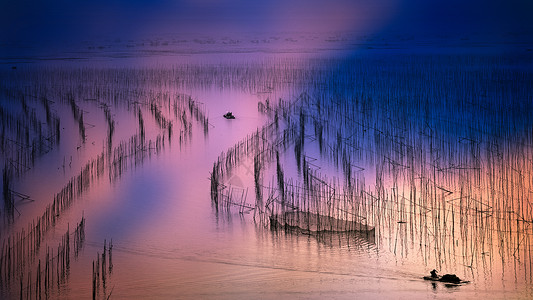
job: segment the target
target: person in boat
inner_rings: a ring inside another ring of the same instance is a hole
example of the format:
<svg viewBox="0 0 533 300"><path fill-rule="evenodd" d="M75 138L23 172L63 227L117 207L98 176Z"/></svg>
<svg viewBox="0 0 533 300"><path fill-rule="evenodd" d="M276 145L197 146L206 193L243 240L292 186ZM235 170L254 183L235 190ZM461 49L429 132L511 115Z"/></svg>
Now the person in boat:
<svg viewBox="0 0 533 300"><path fill-rule="evenodd" d="M223 116L224 118L229 119L235 119L235 116L231 113L233 112L228 112L224 115Z"/></svg>
<svg viewBox="0 0 533 300"><path fill-rule="evenodd" d="M429 277L423 277L427 280L431 280L443 282L448 283L453 283L458 284L462 282L463 282L459 277L454 274L446 274L442 276L440 276L438 275L436 270L434 269L430 272L431 276Z"/></svg>

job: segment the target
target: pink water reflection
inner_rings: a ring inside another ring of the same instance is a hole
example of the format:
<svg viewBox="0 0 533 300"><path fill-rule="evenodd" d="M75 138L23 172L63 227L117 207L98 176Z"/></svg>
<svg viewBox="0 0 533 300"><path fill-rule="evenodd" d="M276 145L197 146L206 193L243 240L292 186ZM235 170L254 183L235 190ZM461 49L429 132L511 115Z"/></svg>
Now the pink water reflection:
<svg viewBox="0 0 533 300"><path fill-rule="evenodd" d="M300 94L297 88L283 88L291 82L276 87L225 85L224 80L192 86L158 81L159 71L142 73L140 77L120 75L131 81L128 85L110 85L101 90L103 100L113 104L116 90L123 105L113 105L112 110L116 124L112 148L120 147L120 142L140 134L138 110L142 113L148 147L135 146L142 154L139 158L123 157L127 162L122 174L114 176L106 169L102 177L96 176L87 189L61 217L46 239L46 244L55 247L68 227L73 228L83 215L87 220L85 245L79 258L72 262L68 282L60 285L57 298L91 297L91 264L103 247L103 241L113 239L113 271L108 275L105 292L102 285L98 291L119 298L172 297L201 297L246 298L260 295L265 298L293 297L314 298L330 297L349 298L353 296L435 298L461 297L472 298L482 295L498 296L508 293L518 297L527 297L532 292L528 264L510 265L496 260L508 260L516 253L497 256L499 250L512 251L512 247L497 248L497 238L492 236L490 254L474 258L478 266L475 273L468 273L470 267L464 264L464 252L480 244L474 239L457 245L457 250L442 263L446 270L475 281L470 285L449 289L441 285L434 288L419 278L437 263L433 241L421 241L416 232L407 232L393 215L383 219L393 223L374 239L359 236L336 234L320 237L273 231L265 224L253 220L253 213L239 214L237 210L221 211L211 204L208 175L218 155L269 121L268 117L258 112L258 101L297 98ZM105 151L107 129L101 108L80 95L77 100L88 112L86 122L95 126L87 129L89 139L82 146L77 139L77 123L72 121L68 104L58 102L57 107L65 115L63 124L75 130L67 132L58 157L76 153L76 160L68 174L58 179L46 175L46 168L37 168L19 188L50 200L63 180L77 174L86 161ZM188 95L209 114L208 134L200 123L187 113L187 104L183 107L187 117L187 122L180 121L182 114L174 114L174 99ZM227 182L248 193L248 201L253 202L253 176L250 172L251 159L242 160ZM288 177L298 178L291 147L281 156ZM44 204L34 206L26 205L20 226L25 226L26 221L41 214ZM152 102L174 125L172 137L168 138L168 127L160 128ZM376 181L374 163L363 160L367 181L370 185ZM316 142L307 141L306 154L320 158ZM334 173L338 170L323 159L318 163L324 173ZM106 166L114 166L119 162L114 152L106 158ZM111 72L138 72L145 69L124 69L114 67ZM529 258L528 248L522 248L518 253L526 262ZM221 115L231 110L237 119L227 121ZM38 184L44 178L51 180L50 189ZM452 248L454 243L444 233L445 244ZM265 185L275 177L264 176ZM269 176L275 172L274 167L267 167ZM93 78L100 85L105 78ZM523 190L530 190L530 185L522 185ZM388 189L393 181L385 181ZM81 145L80 149L75 149L72 144ZM530 175L529 168L521 168ZM429 219L426 226L434 225ZM143 85L144 75L149 77ZM87 86L94 86L89 79ZM373 147L370 142L364 146Z"/></svg>

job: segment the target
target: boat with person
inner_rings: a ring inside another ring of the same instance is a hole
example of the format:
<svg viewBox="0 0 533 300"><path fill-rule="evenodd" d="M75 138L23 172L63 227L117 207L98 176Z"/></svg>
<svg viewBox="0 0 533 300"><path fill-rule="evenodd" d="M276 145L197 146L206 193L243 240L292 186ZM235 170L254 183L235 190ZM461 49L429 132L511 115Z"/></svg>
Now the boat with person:
<svg viewBox="0 0 533 300"><path fill-rule="evenodd" d="M235 116L231 113L233 112L228 112L222 116L225 118L228 119L235 119Z"/></svg>
<svg viewBox="0 0 533 300"><path fill-rule="evenodd" d="M448 286L452 286L459 285L467 283L469 283L469 281L462 280L457 276L454 274L452 274L438 275L436 270L434 269L429 273L432 275L428 276L424 276L423 278L424 280L433 281L443 282L444 283Z"/></svg>

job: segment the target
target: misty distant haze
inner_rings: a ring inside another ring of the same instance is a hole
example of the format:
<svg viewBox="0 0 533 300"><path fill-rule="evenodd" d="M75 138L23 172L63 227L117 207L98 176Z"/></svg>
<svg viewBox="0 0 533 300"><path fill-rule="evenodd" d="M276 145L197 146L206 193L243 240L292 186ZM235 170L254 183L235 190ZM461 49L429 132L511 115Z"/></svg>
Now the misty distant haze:
<svg viewBox="0 0 533 300"><path fill-rule="evenodd" d="M194 34L217 35L247 32L267 32L271 34L290 31L308 31L322 33L345 31L355 31L367 34L378 34L382 32L390 32L415 35L420 34L519 33L530 32L533 27L530 17L533 13L533 2L524 0L500 1L483 1L479 0L461 1L457 0L445 1L398 0L360 1L339 0L331 1L314 0L274 1L263 2L238 0L167 1L54 1L50 3L46 1L23 0L4 2L0 5L0 40L3 44L21 41L39 42L44 46L66 41L79 41L104 38L116 38L133 39L150 37L157 34Z"/></svg>

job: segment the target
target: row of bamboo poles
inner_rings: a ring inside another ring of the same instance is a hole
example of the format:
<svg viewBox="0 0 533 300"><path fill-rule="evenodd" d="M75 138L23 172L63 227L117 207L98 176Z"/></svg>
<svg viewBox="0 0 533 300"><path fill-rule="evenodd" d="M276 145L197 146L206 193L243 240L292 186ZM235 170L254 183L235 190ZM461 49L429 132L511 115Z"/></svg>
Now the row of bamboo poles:
<svg viewBox="0 0 533 300"><path fill-rule="evenodd" d="M92 266L92 299L97 299L100 295L104 299L108 299L112 294L114 286L108 294L106 280L111 275L113 270L112 255L113 244L111 240L108 246L105 239L103 249L101 255L97 251L97 258L95 262L93 259Z"/></svg>
<svg viewBox="0 0 533 300"><path fill-rule="evenodd" d="M532 136L527 134L516 141L509 135L502 135L502 131L490 131L485 119L463 126L470 119L461 115L446 119L437 115L408 122L400 121L411 119L415 113L392 100L374 109L371 99L362 99L331 101L328 92L315 92L289 110L286 105L273 106L268 103L260 103L258 110L270 114L272 122L221 154L214 164L211 174L211 196L217 207L221 205L227 210L234 208L254 210L254 217L281 216L294 211L313 213L346 221L354 218L376 227L377 242L388 246L392 252L406 255L411 243L416 243L424 261L434 260L437 265L459 263L466 266L480 267L497 252L503 261L511 259L522 262L529 257L533 233L533 210L529 198L533 184L532 155ZM224 184L231 174L248 160L253 157L256 204L245 203L239 195L233 196L235 188ZM296 166L303 184L287 177L282 161L286 160L286 151L294 146ZM329 179L318 171L318 163L331 162L341 173L337 178ZM276 161L272 181L278 183L265 186L261 182L268 164ZM320 161L316 162L306 154L306 149L318 146ZM531 263L523 265L531 276ZM516 123L527 124L521 115ZM335 225L328 223L331 231ZM260 199L267 194L267 200ZM424 110L421 104L417 109Z"/></svg>
<svg viewBox="0 0 533 300"><path fill-rule="evenodd" d="M25 108L23 114L15 118L0 108L0 120L3 124L0 138L4 141L11 138L8 132L16 132L15 140L23 140L31 138L32 130L38 133L42 140L52 144L48 147L39 147L48 151L54 146L59 145L59 120L54 113L58 107L52 108L50 104L69 107L78 129L81 143L85 143L87 139L87 129L94 127L83 120L88 111L84 110L94 102L104 113L107 127L106 144L102 152L81 167L80 172L71 178L46 207L42 216L36 218L25 228L4 237L0 257L0 280L3 285L3 290L13 290L13 282L20 282L20 298L51 297L51 287L54 281L59 285L68 275L71 251L77 258L85 240L84 226L85 222L84 218L74 232L72 251L68 234L55 254L50 248L42 249L48 231L55 226L61 215L73 205L76 199L86 192L107 173L110 183L118 180L126 170L140 166L147 158L161 153L166 143L170 143L173 130L180 130L180 143L190 140L194 122L207 134L209 125L204 105L184 94L154 93L138 90L132 92L139 92L136 103L132 103L129 96L118 104L117 97L105 98L98 92L96 96L61 90L56 92L37 84L31 88L3 86L3 93L13 93L10 101ZM112 108L129 107L134 106L135 117L139 119L139 130L128 139L118 142L114 142L115 122ZM12 183L15 178L12 165L6 165L3 176L4 184L4 193L5 211L16 211L13 195L25 196L12 190ZM155 138L147 138L142 112L145 107L151 114L155 122L161 129ZM107 256L105 247L102 256L102 272L97 272L98 282L102 282L105 290L105 265L109 266L108 275L112 269L110 243ZM46 116L51 124L46 132L36 114L35 103L42 103L45 107ZM26 102L27 94L47 94L38 97L41 101ZM32 162L36 159L39 152L34 149L30 151ZM25 273L19 269L31 270L36 266L38 271ZM2 149L2 158L7 152L7 147ZM59 99L55 102L48 100L50 97ZM25 123L20 123L23 118L30 120ZM51 277L55 273L59 274L56 279ZM26 155L24 151L19 151L21 155ZM25 146L19 143L19 148Z"/></svg>
<svg viewBox="0 0 533 300"><path fill-rule="evenodd" d="M67 229L66 233L63 235L55 253L53 248L47 246L43 257L36 257L35 253L31 254L31 261L25 260L31 251L29 248L25 249L20 249L19 253L8 251L0 260L1 280L2 288L8 288L19 283L19 289L20 299L39 299L52 297L53 291L58 290L68 281L72 251L71 250L71 236L70 229ZM85 219L83 216L81 220L77 225L73 233L73 238L74 254L76 255L83 245L85 233ZM36 267L35 260L38 260ZM6 245L3 249L7 249Z"/></svg>

